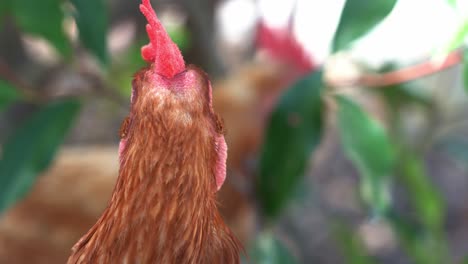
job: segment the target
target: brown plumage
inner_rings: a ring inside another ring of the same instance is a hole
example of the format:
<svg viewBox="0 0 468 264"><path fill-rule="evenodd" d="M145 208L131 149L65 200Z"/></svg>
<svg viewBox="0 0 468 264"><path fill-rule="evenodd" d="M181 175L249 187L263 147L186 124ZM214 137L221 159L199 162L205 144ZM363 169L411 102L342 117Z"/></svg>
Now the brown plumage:
<svg viewBox="0 0 468 264"><path fill-rule="evenodd" d="M163 30L152 11L148 0L144 0L141 9L149 21L148 32L152 43L143 49L143 57L151 62L151 66L142 70L136 74L133 83L133 93L130 113L123 123L121 131L120 164L119 176L109 205L99 220L91 229L73 248L73 252L68 261L69 264L82 263L181 263L218 263L229 264L239 263L240 244L223 221L218 211L216 201L216 193L224 181L225 173L226 149L222 122L213 111L211 99L211 87L206 75L194 66L185 67L182 58ZM165 67L168 60L174 60Z"/></svg>

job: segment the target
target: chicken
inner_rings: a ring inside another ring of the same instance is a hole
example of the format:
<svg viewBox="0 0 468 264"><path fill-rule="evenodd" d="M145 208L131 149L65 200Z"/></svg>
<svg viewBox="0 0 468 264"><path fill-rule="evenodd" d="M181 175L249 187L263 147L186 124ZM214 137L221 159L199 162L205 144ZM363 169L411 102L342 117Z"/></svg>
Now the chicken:
<svg viewBox="0 0 468 264"><path fill-rule="evenodd" d="M140 9L148 20L147 30L151 43L142 48L142 56L151 65L139 71L134 77L130 113L122 124L119 154L120 167L118 179L109 204L101 217L86 235L81 238L73 248L68 263L227 263L240 263L241 245L226 225L217 209L216 194L224 182L226 170L227 147L224 138L224 128L221 120L213 111L211 95L211 86L205 73L194 66L186 67L179 49L170 39L158 20L148 0L143 0Z"/></svg>

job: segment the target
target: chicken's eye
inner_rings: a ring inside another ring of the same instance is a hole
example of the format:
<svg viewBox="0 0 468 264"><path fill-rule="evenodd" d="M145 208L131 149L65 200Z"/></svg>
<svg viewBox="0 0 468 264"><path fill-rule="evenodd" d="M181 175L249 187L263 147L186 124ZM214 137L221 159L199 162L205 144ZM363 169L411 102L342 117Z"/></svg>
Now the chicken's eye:
<svg viewBox="0 0 468 264"><path fill-rule="evenodd" d="M128 127L130 122L130 118L128 117L126 117L123 121L120 128L119 133L119 135L121 139L126 138L128 131Z"/></svg>

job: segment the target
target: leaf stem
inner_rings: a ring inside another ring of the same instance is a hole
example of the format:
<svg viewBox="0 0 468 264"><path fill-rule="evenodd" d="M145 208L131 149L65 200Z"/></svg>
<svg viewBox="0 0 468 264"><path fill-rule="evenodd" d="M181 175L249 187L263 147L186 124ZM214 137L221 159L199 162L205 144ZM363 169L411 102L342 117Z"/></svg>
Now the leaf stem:
<svg viewBox="0 0 468 264"><path fill-rule="evenodd" d="M374 88L380 88L408 82L427 76L431 75L454 66L462 62L463 58L463 50L459 49L448 54L443 61L439 63L432 60L428 60L418 64L401 69L380 74L366 73L355 78L351 79L337 79L328 81L328 84L333 87L356 86L360 86Z"/></svg>
<svg viewBox="0 0 468 264"><path fill-rule="evenodd" d="M27 99L33 101L40 101L40 99L37 93L25 82L18 76L14 73L14 72L7 64L4 60L0 58L0 79L2 79L6 81L12 85L15 88Z"/></svg>

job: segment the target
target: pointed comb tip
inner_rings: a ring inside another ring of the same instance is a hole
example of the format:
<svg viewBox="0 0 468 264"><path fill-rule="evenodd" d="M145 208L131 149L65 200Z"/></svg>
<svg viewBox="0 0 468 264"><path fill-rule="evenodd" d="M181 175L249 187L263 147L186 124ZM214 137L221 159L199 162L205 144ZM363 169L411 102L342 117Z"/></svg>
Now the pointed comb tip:
<svg viewBox="0 0 468 264"><path fill-rule="evenodd" d="M150 63L154 63L154 68L155 72L166 77L171 78L175 75L185 70L185 63L181 53L176 44L171 39L164 28L159 21L155 12L149 0L142 0L142 4L140 4L140 11L146 18L148 22L146 29L150 42L149 44L142 47L141 53L144 60Z"/></svg>

